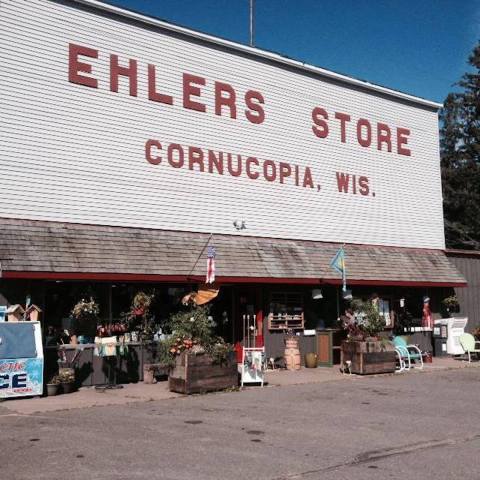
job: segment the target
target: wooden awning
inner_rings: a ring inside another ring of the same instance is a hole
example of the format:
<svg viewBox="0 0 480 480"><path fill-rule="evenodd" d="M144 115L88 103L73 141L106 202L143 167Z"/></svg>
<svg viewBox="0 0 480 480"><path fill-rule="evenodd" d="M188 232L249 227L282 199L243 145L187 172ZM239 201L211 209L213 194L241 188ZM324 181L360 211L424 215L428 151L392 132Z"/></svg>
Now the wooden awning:
<svg viewBox="0 0 480 480"><path fill-rule="evenodd" d="M341 244L336 243L273 239L230 235L215 235L211 238L208 234L119 227L114 227L9 219L0 219L0 259L3 278L83 279L96 280L199 282L205 281L206 244L214 245L216 250L216 277L218 283L247 283L336 284L341 282L340 275L329 267L330 262ZM443 250L435 250L347 244L345 248L346 256L347 280L350 285L459 286L466 285L465 278L449 260Z"/></svg>

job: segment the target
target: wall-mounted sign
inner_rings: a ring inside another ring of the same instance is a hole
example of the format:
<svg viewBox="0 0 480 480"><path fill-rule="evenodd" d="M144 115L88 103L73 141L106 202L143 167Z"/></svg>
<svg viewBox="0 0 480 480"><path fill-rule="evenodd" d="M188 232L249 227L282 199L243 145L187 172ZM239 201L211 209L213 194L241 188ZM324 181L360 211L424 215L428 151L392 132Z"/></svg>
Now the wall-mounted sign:
<svg viewBox="0 0 480 480"><path fill-rule="evenodd" d="M444 248L437 114L434 107L397 98L296 69L162 29L130 22L119 16L102 14L71 2L3 0L0 22L0 46L5 74L0 80L2 96L1 149L0 163L4 187L0 193L0 216L71 222L272 237L433 248ZM240 217L248 228L235 230L231 223Z"/></svg>

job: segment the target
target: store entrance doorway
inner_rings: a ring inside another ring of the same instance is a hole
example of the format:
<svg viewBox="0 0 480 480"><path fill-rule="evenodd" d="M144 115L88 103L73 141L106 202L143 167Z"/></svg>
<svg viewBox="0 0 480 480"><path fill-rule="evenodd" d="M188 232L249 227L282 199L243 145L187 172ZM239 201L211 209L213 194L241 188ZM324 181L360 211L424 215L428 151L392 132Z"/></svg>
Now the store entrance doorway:
<svg viewBox="0 0 480 480"><path fill-rule="evenodd" d="M263 336L263 314L262 297L263 291L262 287L249 285L245 286L237 286L233 287L234 312L234 344L237 352L237 356L241 358L241 347L248 345L252 347L262 347L264 343Z"/></svg>
<svg viewBox="0 0 480 480"><path fill-rule="evenodd" d="M216 332L227 342L233 344L237 353L237 358L241 362L242 347L247 345L247 334L250 333L249 346L264 347L263 324L263 297L264 289L258 285L222 285L218 296L212 303L211 313L216 324ZM255 328L253 331L247 332L248 325L252 326L255 322ZM250 322L246 321L248 315Z"/></svg>

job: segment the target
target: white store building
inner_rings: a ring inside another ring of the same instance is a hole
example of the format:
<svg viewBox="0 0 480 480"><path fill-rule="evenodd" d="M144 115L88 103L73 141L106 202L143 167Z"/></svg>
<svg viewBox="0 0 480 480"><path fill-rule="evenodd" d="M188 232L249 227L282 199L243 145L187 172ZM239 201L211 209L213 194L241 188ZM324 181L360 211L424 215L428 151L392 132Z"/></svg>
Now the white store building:
<svg viewBox="0 0 480 480"><path fill-rule="evenodd" d="M48 307L81 282L101 287L110 320L115 316L115 288L138 284L169 288L189 288L205 281L206 245L216 248L216 281L220 287L219 310L228 312L230 341L243 341L239 319L246 313L255 313L260 323L258 343L276 349L275 327L267 321L272 303L284 301L305 317L302 327L333 326L341 309L340 276L328 265L340 246L345 244L348 288L361 297L376 291L395 313L403 297L414 313L421 309L422 295L430 295L434 310L446 289L463 285L466 281L445 256L438 126L439 104L236 43L203 34L93 0L1 0L0 5L0 159L2 186L0 193L0 292L5 303L19 302L28 292L44 307L46 320L58 325L65 313ZM310 290L322 288L324 300L312 302Z"/></svg>

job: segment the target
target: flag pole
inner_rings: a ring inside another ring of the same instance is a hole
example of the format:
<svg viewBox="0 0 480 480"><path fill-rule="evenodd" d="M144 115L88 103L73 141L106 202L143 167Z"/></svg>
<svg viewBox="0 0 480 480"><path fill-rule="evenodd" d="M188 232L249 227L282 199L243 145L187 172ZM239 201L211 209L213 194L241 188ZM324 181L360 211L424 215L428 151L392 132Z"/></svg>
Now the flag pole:
<svg viewBox="0 0 480 480"><path fill-rule="evenodd" d="M254 45L254 16L255 0L250 0L250 33L249 44L252 48Z"/></svg>
<svg viewBox="0 0 480 480"><path fill-rule="evenodd" d="M340 290L339 286L336 286L336 296L337 314L337 318L340 318Z"/></svg>
<svg viewBox="0 0 480 480"><path fill-rule="evenodd" d="M188 275L187 276L187 280L189 279L197 265L202 255L209 244L213 236L213 232L212 234L211 232L205 244L201 250L199 254Z"/></svg>

